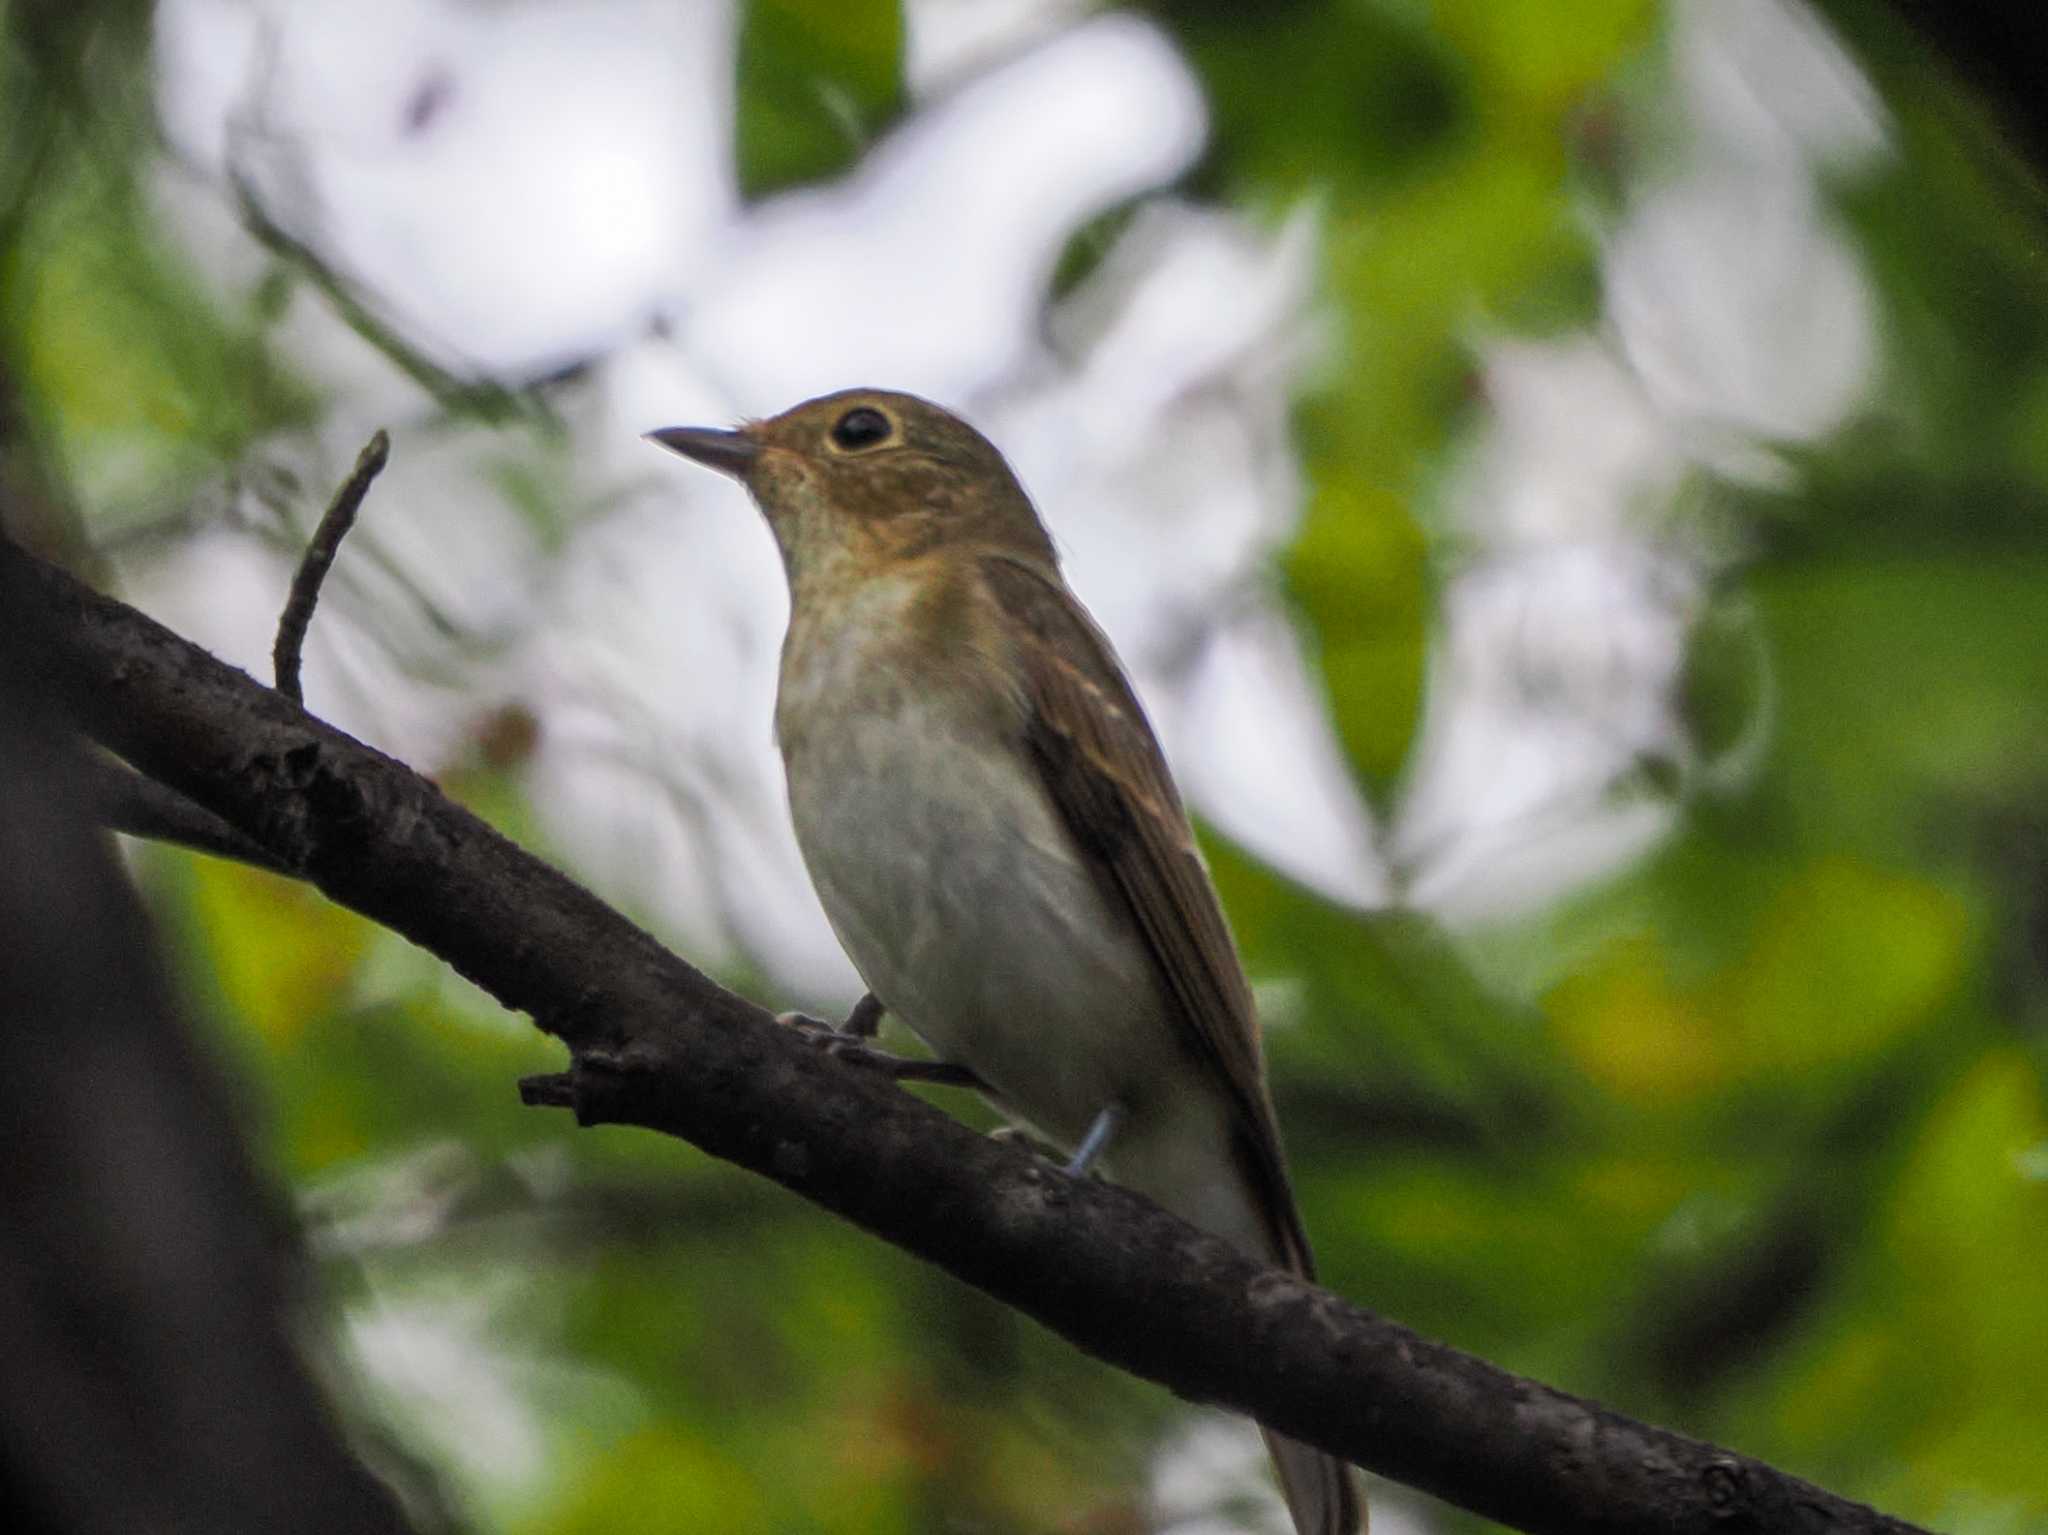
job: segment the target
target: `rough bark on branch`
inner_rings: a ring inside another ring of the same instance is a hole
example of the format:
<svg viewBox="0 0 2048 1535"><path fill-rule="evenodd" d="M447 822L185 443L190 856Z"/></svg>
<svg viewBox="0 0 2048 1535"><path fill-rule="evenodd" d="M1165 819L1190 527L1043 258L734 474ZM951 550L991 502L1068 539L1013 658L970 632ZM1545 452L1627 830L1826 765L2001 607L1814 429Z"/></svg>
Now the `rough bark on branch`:
<svg viewBox="0 0 2048 1535"><path fill-rule="evenodd" d="M335 899L419 943L569 1045L571 1071L533 1084L530 1098L573 1105L582 1123L646 1125L763 1175L1010 1304L1101 1359L1189 1397L1246 1411L1282 1431L1483 1515L1531 1532L1905 1532L1913 1528L1742 1456L1632 1421L1428 1340L1317 1288L1258 1266L1126 1190L1068 1178L1021 1148L986 1139L877 1077L835 1062L681 960L565 876L515 847L404 766L342 734L131 609L0 543L0 645L24 646L85 731L143 771L217 814Z"/></svg>

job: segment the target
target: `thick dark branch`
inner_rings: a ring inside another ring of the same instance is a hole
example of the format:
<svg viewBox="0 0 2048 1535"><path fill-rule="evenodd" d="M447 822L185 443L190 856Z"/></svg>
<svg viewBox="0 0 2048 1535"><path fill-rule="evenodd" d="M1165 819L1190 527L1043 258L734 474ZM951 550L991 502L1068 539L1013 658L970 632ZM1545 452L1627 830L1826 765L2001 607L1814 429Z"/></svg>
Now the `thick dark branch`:
<svg viewBox="0 0 2048 1535"><path fill-rule="evenodd" d="M1487 1516L1532 1532L1904 1532L1911 1528L1752 1460L1634 1422L1430 1341L1314 1287L1256 1265L1124 1189L1066 1177L1024 1150L978 1135L871 1073L847 1069L674 956L563 875L516 848L404 767L339 733L138 614L0 545L0 643L33 643L39 665L91 735L248 833L334 898L437 953L510 1007L527 1011L572 1048L570 1072L528 1084L530 1100L572 1105L583 1124L637 1124L670 1133L771 1179L1007 1302L1102 1359L1196 1399L1247 1411L1280 1430Z"/></svg>
<svg viewBox="0 0 2048 1535"><path fill-rule="evenodd" d="M296 702L303 702L300 674L302 650L322 585L343 540L351 527L372 482L385 466L389 452L389 433L379 428L361 452L351 473L340 487L318 525L294 577L273 646L275 687Z"/></svg>

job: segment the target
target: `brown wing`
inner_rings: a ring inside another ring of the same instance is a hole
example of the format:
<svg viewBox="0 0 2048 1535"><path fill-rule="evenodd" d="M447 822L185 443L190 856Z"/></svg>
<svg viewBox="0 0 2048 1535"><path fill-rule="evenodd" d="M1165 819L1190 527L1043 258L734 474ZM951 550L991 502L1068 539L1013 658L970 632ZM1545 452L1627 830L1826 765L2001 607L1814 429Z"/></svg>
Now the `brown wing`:
<svg viewBox="0 0 2048 1535"><path fill-rule="evenodd" d="M983 558L982 575L1018 637L1028 705L1027 739L1055 804L1072 833L1107 866L1114 889L1149 948L1162 986L1186 1032L1187 1042L1227 1086L1237 1111L1236 1157L1262 1193L1276 1246L1297 1273L1313 1278L1311 1254L1296 1210L1262 1073L1256 1017L1248 983L1179 797L1155 737L1106 639L1057 579L1019 560L993 553Z"/></svg>

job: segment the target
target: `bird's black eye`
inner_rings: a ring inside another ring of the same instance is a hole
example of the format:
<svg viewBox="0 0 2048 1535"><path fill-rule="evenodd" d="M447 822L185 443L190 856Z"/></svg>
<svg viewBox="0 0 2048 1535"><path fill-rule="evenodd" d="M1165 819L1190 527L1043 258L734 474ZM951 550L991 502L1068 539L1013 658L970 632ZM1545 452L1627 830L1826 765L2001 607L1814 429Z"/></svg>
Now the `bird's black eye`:
<svg viewBox="0 0 2048 1535"><path fill-rule="evenodd" d="M846 411L831 428L831 440L843 450L854 451L875 445L887 439L893 430L890 420L880 411L868 406L858 406Z"/></svg>

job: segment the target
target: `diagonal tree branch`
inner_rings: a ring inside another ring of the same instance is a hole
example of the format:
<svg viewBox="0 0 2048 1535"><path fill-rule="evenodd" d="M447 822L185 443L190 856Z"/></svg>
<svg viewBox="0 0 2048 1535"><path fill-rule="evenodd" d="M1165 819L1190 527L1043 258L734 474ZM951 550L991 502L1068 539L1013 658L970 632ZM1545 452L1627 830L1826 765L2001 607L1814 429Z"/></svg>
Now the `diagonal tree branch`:
<svg viewBox="0 0 2048 1535"><path fill-rule="evenodd" d="M582 1124L634 1124L665 1131L771 1179L1007 1302L1103 1360L1196 1399L1247 1411L1279 1430L1491 1518L1531 1532L1909 1532L1912 1528L1753 1460L1627 1419L1428 1340L1315 1287L1259 1267L1132 1193L1101 1182L1071 1180L1022 1149L982 1137L871 1073L847 1069L697 971L562 874L514 846L402 765L347 737L131 609L0 542L0 646L21 646L85 732L233 825L333 898L423 945L569 1045L571 1070L530 1084L529 1098L573 1106Z"/></svg>

